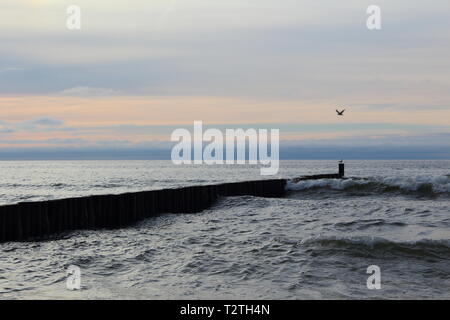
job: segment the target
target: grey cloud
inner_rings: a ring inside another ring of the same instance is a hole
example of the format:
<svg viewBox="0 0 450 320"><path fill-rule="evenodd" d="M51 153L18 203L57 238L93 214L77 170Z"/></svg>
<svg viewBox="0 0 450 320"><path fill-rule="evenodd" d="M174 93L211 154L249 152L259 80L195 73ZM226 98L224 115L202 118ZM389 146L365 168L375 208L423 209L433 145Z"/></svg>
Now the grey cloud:
<svg viewBox="0 0 450 320"><path fill-rule="evenodd" d="M21 71L25 70L24 68L14 67L6 67L4 68L0 68L0 73L4 73L17 71Z"/></svg>
<svg viewBox="0 0 450 320"><path fill-rule="evenodd" d="M234 28L229 27L187 29L181 28L158 32L142 30L117 35L86 32L74 35L47 33L38 39L25 35L5 39L3 47L11 50L0 50L0 58L10 63L27 66L27 70L7 79L0 76L0 93L36 93L90 96L114 94L118 91L124 94L175 95L210 95L259 98L264 99L347 99L355 93L366 96L369 104L377 94L386 97L419 93L424 95L441 96L443 101L450 101L448 70L448 55L450 51L448 35L442 31L449 27L448 16L439 9L448 7L448 2L438 1L432 5L413 9L409 2L402 2L409 10L402 14L402 3L382 1L384 28L379 32L369 32L365 27L365 3L355 1L341 6L332 1L321 0L317 7L294 1L282 5L273 1L264 1L264 8L275 8L276 12L288 14L290 23L269 23L270 17L259 16L258 21L247 25L237 23ZM30 42L38 49L48 52L48 48L74 46L79 49L63 54L72 56L69 63L51 61L34 61L32 55L28 56L19 45ZM112 60L88 62L77 61L76 54L102 51L113 52L122 47L141 54L136 57L119 56ZM301 23L303 9L315 14L314 10L322 10L313 23ZM225 6L228 14L239 9L239 4L234 2L229 7ZM251 5L243 10L248 14L252 13ZM213 4L204 10L218 10ZM253 2L255 13L261 12ZM300 20L295 24L295 14Z"/></svg>
<svg viewBox="0 0 450 320"><path fill-rule="evenodd" d="M60 126L64 124L65 123L61 120L46 117L44 118L40 118L32 121L26 122L27 124L40 126L51 127Z"/></svg>
<svg viewBox="0 0 450 320"><path fill-rule="evenodd" d="M60 95L69 96L93 97L102 96L106 96L115 95L119 93L119 91L111 89L94 87L82 86L76 86L78 87L74 87L63 90L59 92Z"/></svg>
<svg viewBox="0 0 450 320"><path fill-rule="evenodd" d="M0 121L0 132L7 133L11 133L21 131L30 132L43 131L66 130L63 127L64 121L56 119L49 117L44 117L36 119L19 122L14 122Z"/></svg>

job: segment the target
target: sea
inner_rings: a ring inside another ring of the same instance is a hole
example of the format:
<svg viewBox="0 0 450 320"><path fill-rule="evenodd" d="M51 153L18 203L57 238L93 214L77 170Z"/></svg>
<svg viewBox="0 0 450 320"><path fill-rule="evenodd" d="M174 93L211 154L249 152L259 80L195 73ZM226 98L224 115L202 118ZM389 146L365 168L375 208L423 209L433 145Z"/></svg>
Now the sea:
<svg viewBox="0 0 450 320"><path fill-rule="evenodd" d="M450 161L388 160L384 161L346 160L346 180L327 179L295 182L288 182L286 196L282 198L265 198L246 196L220 198L211 208L196 214L163 214L120 229L83 230L64 233L41 241L13 242L0 244L0 299L450 299ZM0 161L0 205L31 201L102 194L117 194L127 192L236 181L275 178L260 176L260 167L247 165L193 165L177 166L168 161ZM337 172L337 161L292 160L281 162L278 177L290 179L306 175ZM73 290L67 283L69 266L80 268L80 290Z"/></svg>

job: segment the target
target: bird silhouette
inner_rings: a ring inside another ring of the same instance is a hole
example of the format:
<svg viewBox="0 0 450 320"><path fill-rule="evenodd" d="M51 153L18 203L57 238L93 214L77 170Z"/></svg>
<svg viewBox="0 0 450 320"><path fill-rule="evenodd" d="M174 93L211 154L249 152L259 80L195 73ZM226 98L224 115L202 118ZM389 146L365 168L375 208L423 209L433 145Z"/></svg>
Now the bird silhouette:
<svg viewBox="0 0 450 320"><path fill-rule="evenodd" d="M345 110L344 108L342 111L340 111L336 110L338 116L342 116L345 114L343 114Z"/></svg>

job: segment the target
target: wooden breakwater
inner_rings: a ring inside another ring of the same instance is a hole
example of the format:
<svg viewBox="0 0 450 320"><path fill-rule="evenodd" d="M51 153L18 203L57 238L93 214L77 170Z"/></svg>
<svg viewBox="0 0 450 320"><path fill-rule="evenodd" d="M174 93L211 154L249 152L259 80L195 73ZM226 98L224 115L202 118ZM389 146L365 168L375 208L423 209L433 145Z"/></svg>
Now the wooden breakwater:
<svg viewBox="0 0 450 320"><path fill-rule="evenodd" d="M338 166L338 173L324 174L312 175L299 177L291 179L294 183L301 181L309 180L328 179L344 179L345 173L345 164L341 161Z"/></svg>
<svg viewBox="0 0 450 320"><path fill-rule="evenodd" d="M263 197L280 197L285 194L286 179L276 179L274 180L246 181L242 182L187 187L129 193L113 195L98 195L83 197L35 202L26 202L10 205L0 206L0 242L28 240L44 238L66 231L86 229L116 228L128 225L143 219L163 213L194 213L199 212L209 207L221 196L238 196L247 195Z"/></svg>
<svg viewBox="0 0 450 320"><path fill-rule="evenodd" d="M86 229L119 228L149 217L164 213L197 213L210 207L219 197L248 195L262 197L282 197L285 193L287 179L273 179L197 186L147 191L110 195L96 195L83 197L33 202L26 202L10 205L0 206L0 242L41 239L67 231ZM293 182L318 179L343 179L345 172L343 163L339 163L339 174L324 174L300 177L292 179Z"/></svg>

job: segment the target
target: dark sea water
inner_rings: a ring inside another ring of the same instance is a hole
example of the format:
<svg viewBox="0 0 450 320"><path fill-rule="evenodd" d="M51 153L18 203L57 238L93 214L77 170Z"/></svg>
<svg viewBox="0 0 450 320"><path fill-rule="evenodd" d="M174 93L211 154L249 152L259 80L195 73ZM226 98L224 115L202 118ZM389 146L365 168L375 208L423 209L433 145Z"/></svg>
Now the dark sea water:
<svg viewBox="0 0 450 320"><path fill-rule="evenodd" d="M347 180L323 180L289 183L287 197L268 199L249 196L222 198L210 209L197 214L165 214L119 230L75 231L47 241L0 244L0 298L115 299L198 299L361 299L372 298L395 299L450 299L450 161L346 161ZM188 185L205 184L261 178L258 167L236 166L174 166L168 161L47 161L25 162L0 162L0 204L97 194L118 193ZM280 177L291 178L307 174L337 172L336 161L286 161L281 164ZM81 268L82 290L72 291L66 289L66 270L71 264ZM381 290L367 289L367 267L377 265L381 271Z"/></svg>

